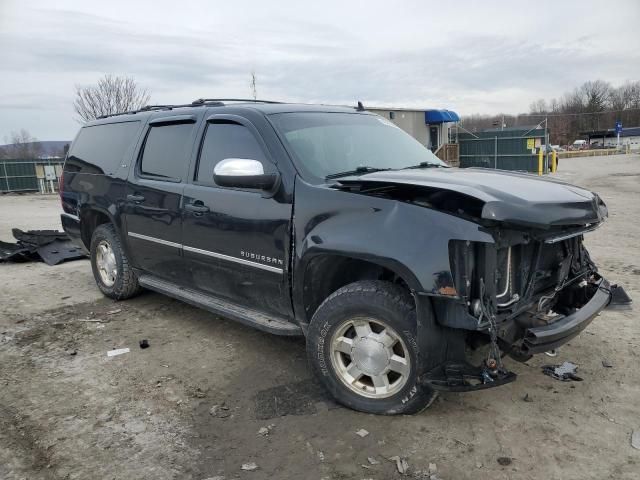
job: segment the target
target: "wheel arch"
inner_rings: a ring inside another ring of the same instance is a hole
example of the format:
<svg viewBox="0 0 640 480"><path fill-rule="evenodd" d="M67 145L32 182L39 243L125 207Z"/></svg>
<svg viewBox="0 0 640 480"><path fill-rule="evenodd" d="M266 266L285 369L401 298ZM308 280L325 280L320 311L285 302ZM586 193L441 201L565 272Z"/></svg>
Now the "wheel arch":
<svg viewBox="0 0 640 480"><path fill-rule="evenodd" d="M397 262L390 259L380 259L362 258L358 256L337 252L324 252L308 256L299 268L298 282L294 282L294 302L300 323L308 324L315 312L322 302L334 292L346 285L361 280L382 280L401 285L411 293L419 288L419 282L410 270Z"/></svg>
<svg viewBox="0 0 640 480"><path fill-rule="evenodd" d="M88 207L81 210L79 217L80 219L80 227L81 239L85 247L90 251L91 243L91 239L96 228L101 225L107 223L111 223L114 227L119 236L120 234L120 228L113 215L108 210L97 207Z"/></svg>

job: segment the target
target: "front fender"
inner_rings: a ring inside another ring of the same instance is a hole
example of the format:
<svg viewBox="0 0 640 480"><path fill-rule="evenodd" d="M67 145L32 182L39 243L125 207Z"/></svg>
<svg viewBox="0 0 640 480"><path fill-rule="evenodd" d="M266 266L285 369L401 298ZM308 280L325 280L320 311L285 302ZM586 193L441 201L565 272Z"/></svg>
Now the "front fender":
<svg viewBox="0 0 640 480"><path fill-rule="evenodd" d="M338 190L325 186L313 186L298 178L296 183L293 227L294 231L294 298L301 291L307 264L316 256L322 254L341 255L364 260L386 267L404 279L412 291L432 296L457 298L449 258L449 240L461 240L494 243L494 238L477 224L449 214L392 199Z"/></svg>

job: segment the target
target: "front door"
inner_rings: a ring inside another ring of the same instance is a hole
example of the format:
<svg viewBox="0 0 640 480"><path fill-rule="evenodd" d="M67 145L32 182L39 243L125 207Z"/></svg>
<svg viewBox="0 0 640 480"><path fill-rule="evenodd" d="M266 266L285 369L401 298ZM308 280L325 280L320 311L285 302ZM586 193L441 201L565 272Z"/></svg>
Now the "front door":
<svg viewBox="0 0 640 480"><path fill-rule="evenodd" d="M286 281L287 264L286 256L290 242L290 224L292 208L290 201L282 200L278 193L268 194L261 190L244 190L217 186L213 180L214 166L225 158L240 158L258 160L263 164L265 172L276 171L276 166L259 134L253 125L240 117L219 115L210 118L203 133L200 151L191 181L185 186L183 209L183 252L191 287L249 307L289 317L293 314Z"/></svg>
<svg viewBox="0 0 640 480"><path fill-rule="evenodd" d="M135 166L130 172L127 188L125 211L126 235L129 252L134 266L162 278L180 283L184 280L184 271L181 246L182 240L181 205L185 179L188 171L190 157L195 137L195 118L180 116L167 119L162 119L157 123L151 121L140 153Z"/></svg>
<svg viewBox="0 0 640 480"><path fill-rule="evenodd" d="M438 127L436 126L430 126L429 130L430 134L430 149L434 152L438 149L439 145L438 132Z"/></svg>

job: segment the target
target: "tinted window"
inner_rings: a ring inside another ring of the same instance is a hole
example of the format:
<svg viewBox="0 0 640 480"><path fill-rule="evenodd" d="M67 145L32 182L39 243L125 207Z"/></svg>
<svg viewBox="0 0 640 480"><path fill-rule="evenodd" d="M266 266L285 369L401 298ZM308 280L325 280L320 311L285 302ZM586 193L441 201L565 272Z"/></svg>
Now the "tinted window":
<svg viewBox="0 0 640 480"><path fill-rule="evenodd" d="M65 166L65 170L87 173L98 173L113 174L123 162L127 153L129 153L137 137L140 121L106 124L87 127L82 128L71 148Z"/></svg>
<svg viewBox="0 0 640 480"><path fill-rule="evenodd" d="M210 123L207 128L199 162L198 170L196 180L203 183L213 184L213 175L215 165L222 160L228 158L236 158L251 159L261 161L266 169L266 158L257 140L251 131L245 126L235 123Z"/></svg>
<svg viewBox="0 0 640 480"><path fill-rule="evenodd" d="M192 123L152 127L147 137L142 157L140 170L143 175L148 175L181 180L191 149L191 137L194 127Z"/></svg>

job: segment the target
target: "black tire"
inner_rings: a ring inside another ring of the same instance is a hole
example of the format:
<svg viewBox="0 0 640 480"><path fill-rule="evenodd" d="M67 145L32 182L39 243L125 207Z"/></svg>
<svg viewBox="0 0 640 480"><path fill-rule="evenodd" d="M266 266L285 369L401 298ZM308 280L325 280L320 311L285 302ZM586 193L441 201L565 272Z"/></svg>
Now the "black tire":
<svg viewBox="0 0 640 480"><path fill-rule="evenodd" d="M416 313L413 299L407 290L398 285L382 281L360 281L342 287L327 298L316 311L310 323L307 336L307 354L313 373L333 397L340 403L352 409L368 413L391 415L396 414L413 414L421 411L430 406L437 396L437 392L427 386L418 384L418 361L416 335ZM331 350L332 339L352 318L365 316L390 327L406 346L410 361L409 373L404 385L399 391L385 398L373 398L357 393L345 385L336 371Z"/></svg>
<svg viewBox="0 0 640 480"><path fill-rule="evenodd" d="M122 247L120 238L112 224L106 223L98 226L93 233L90 248L90 256L93 274L98 287L105 296L118 300L122 300L133 297L140 292L141 288L138 283L137 277L131 266L129 261ZM96 262L96 252L99 244L104 241L108 243L113 251L115 257L117 268L117 274L113 285L109 285L105 284L100 276Z"/></svg>

